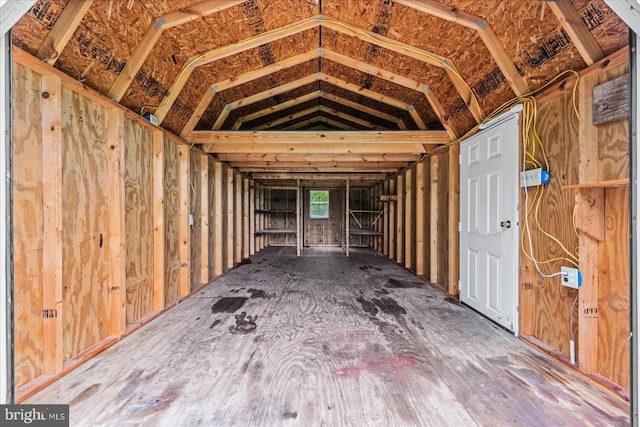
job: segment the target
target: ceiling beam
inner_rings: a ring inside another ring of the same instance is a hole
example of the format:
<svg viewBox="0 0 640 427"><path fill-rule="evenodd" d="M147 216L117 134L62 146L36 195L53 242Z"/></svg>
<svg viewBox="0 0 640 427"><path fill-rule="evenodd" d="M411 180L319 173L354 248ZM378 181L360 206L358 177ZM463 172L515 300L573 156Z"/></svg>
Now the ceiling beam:
<svg viewBox="0 0 640 427"><path fill-rule="evenodd" d="M403 153L420 154L428 152L423 144L406 142L407 143L373 144L367 144L360 142L351 143L347 142L340 143L310 142L308 139L303 142L276 142L267 144L258 142L224 142L205 144L203 150L209 153L284 153L317 154L338 154L361 153L383 152L388 153ZM302 131L298 132L286 131L288 134L299 133L307 134L315 131ZM327 131L326 134L338 133L344 131ZM359 132L347 131L354 134ZM311 141L318 141L314 137Z"/></svg>
<svg viewBox="0 0 640 427"><path fill-rule="evenodd" d="M450 79L477 122L482 121L484 114L474 94L451 60L415 47L322 15L317 15L258 35L233 44L208 51L188 59L174 80L165 96L155 111L155 115L161 123L169 112L195 68L215 61L259 46L266 43L281 39L318 26L324 26L345 34L354 36L373 44L403 54L444 69Z"/></svg>
<svg viewBox="0 0 640 427"><path fill-rule="evenodd" d="M51 30L47 35L36 52L35 56L39 59L44 60L50 65L54 65L57 60L89 9L93 5L93 0L71 0L66 6Z"/></svg>
<svg viewBox="0 0 640 427"><path fill-rule="evenodd" d="M552 1L547 3L565 31L569 36L575 46L585 62L589 66L605 57L604 53L594 37L585 25L575 7L569 2L556 2Z"/></svg>
<svg viewBox="0 0 640 427"><path fill-rule="evenodd" d="M127 60L126 64L118 78L109 91L107 97L119 102L135 78L135 77L162 34L164 30L196 20L206 16L243 3L243 0L206 0L158 17L154 21L147 29L141 40L136 47L132 54Z"/></svg>
<svg viewBox="0 0 640 427"><path fill-rule="evenodd" d="M227 143L235 144L248 143L263 145L285 143L303 143L344 144L359 143L366 147L376 145L374 150L372 146L368 152L380 152L381 146L390 146L401 143L434 144L438 145L452 141L445 131L371 131L349 132L332 132L328 133L318 132L261 131L195 131L190 134L189 142L200 144Z"/></svg>
<svg viewBox="0 0 640 427"><path fill-rule="evenodd" d="M407 166L408 162L376 162L372 163L362 162L331 162L314 161L310 162L230 162L229 165L234 168L243 169L251 168L255 171L258 167L263 170L272 170L276 169L287 172L292 170L301 171L302 168L309 169L321 168L326 170L351 168L349 169L376 171L393 171Z"/></svg>
<svg viewBox="0 0 640 427"><path fill-rule="evenodd" d="M300 173L253 173L251 179L263 181L288 179L313 180L343 180L348 179L356 181L377 181L386 179L386 174L382 173L349 174L342 174L338 175L334 174L327 174L319 175Z"/></svg>
<svg viewBox="0 0 640 427"><path fill-rule="evenodd" d="M299 162L310 162L314 161L331 162L369 162L373 163L384 162L412 162L418 159L418 155L412 154L387 154L383 153L353 154L298 154L282 153L278 154L274 153L267 154L245 153L220 153L217 157L220 161L233 162L290 162L294 161Z"/></svg>
<svg viewBox="0 0 640 427"><path fill-rule="evenodd" d="M466 27L476 31L482 40L505 77L508 83L516 95L522 95L529 92L528 86L525 80L520 74L517 68L511 58L493 30L486 20L480 17L456 8L453 8L434 0L398 0L395 2L425 13Z"/></svg>

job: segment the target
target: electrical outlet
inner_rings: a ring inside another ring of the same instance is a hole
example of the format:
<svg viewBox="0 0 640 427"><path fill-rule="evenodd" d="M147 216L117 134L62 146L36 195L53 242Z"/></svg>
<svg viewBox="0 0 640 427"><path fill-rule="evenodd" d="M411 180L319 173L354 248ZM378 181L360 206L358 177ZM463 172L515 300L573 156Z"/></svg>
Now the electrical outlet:
<svg viewBox="0 0 640 427"><path fill-rule="evenodd" d="M561 285L572 288L577 289L581 286L582 282L582 274L578 269L566 267L561 267Z"/></svg>
<svg viewBox="0 0 640 427"><path fill-rule="evenodd" d="M544 169L539 168L535 169L520 172L520 187L528 187L537 186L548 183L550 180L550 173Z"/></svg>

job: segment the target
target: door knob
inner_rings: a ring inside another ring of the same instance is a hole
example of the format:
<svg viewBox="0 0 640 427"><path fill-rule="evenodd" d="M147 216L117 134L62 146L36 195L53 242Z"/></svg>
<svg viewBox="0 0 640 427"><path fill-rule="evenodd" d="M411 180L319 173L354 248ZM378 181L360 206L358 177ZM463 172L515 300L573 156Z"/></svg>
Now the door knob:
<svg viewBox="0 0 640 427"><path fill-rule="evenodd" d="M511 226L511 221L507 220L508 221L503 221L500 223L500 227L509 229Z"/></svg>

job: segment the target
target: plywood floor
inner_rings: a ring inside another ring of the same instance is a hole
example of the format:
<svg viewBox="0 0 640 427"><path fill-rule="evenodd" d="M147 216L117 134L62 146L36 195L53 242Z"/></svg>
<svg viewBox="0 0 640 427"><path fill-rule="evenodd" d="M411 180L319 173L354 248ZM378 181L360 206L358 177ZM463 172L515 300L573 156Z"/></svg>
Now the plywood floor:
<svg viewBox="0 0 640 427"><path fill-rule="evenodd" d="M174 426L425 426L520 425L539 426L628 425L628 407L467 308L429 287L385 257L358 250L351 258L323 255L321 250L310 251L313 256L296 258L274 248L259 253L250 264L240 266L175 308L101 354L30 399L29 403L69 403L72 426L117 425Z"/></svg>

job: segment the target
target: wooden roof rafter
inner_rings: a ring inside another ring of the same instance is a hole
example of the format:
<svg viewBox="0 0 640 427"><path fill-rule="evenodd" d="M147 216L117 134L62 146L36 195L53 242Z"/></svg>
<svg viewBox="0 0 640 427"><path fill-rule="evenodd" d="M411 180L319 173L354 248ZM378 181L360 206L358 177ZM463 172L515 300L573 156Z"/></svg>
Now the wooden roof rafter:
<svg viewBox="0 0 640 427"><path fill-rule="evenodd" d="M201 98L196 108L184 127L180 135L184 137L190 133L194 129L211 102L215 94L227 89L241 85L281 70L295 66L317 57L316 49L291 57L252 71L221 81L212 84Z"/></svg>
<svg viewBox="0 0 640 427"><path fill-rule="evenodd" d="M483 18L456 8L453 8L434 0L396 0L397 3L425 13L466 27L476 31L482 40L505 77L510 86L516 95L522 95L528 93L529 89L525 80L520 74L508 53L487 21Z"/></svg>
<svg viewBox="0 0 640 427"><path fill-rule="evenodd" d="M605 57L602 49L582 20L579 14L571 2L547 2L550 8L573 43L587 65L591 65Z"/></svg>
<svg viewBox="0 0 640 427"><path fill-rule="evenodd" d="M195 68L259 46L280 39L320 26L324 26L338 32L356 37L376 45L444 69L449 78L477 122L479 122L484 118L484 114L477 100L470 87L458 71L452 61L446 58L401 42L392 39L322 15L316 15L241 41L237 43L204 52L187 60L171 85L167 93L155 111L155 115L161 123L173 106Z"/></svg>
<svg viewBox="0 0 640 427"><path fill-rule="evenodd" d="M141 40L136 47L119 76L109 91L107 96L111 99L119 102L124 94L135 78L135 77L162 34L167 29L182 25L184 24L235 6L242 4L244 0L207 0L194 4L180 10L168 13L157 18L153 22L147 29Z"/></svg>
<svg viewBox="0 0 640 427"><path fill-rule="evenodd" d="M228 104L223 109L213 126L212 130L219 130L227 119L231 111L237 108L255 103L289 91L316 81L323 81L328 83L379 101L407 110L416 123L419 129L425 130L426 126L416 110L413 106L367 89L362 88L359 86L328 75L324 73L316 73L282 85L273 89L267 90ZM192 132L187 133L183 132L183 135L187 140Z"/></svg>
<svg viewBox="0 0 640 427"><path fill-rule="evenodd" d="M316 98L327 99L346 107L354 109L370 115L396 124L400 130L407 130L406 126L400 118L357 103L324 91L318 90L302 96L274 105L238 118L231 130L237 130L241 128L243 124L255 119L277 112Z"/></svg>
<svg viewBox="0 0 640 427"><path fill-rule="evenodd" d="M54 65L64 48L70 40L80 23L93 4L93 0L70 0L51 30L47 35L38 49L35 54L37 58L45 61L50 65Z"/></svg>
<svg viewBox="0 0 640 427"><path fill-rule="evenodd" d="M442 106L437 98L426 84L414 80L382 69L374 65L365 63L325 49L317 49L317 55L324 58L375 76L394 83L412 90L418 91L424 94L439 120L452 138L457 138L457 131L452 127ZM216 130L220 129L226 120L231 110L237 108L236 103L230 103L225 107L212 128L212 130ZM266 99L267 95L257 98L257 100ZM426 128L422 122L422 127L420 128ZM246 99L252 98L248 96Z"/></svg>
<svg viewBox="0 0 640 427"><path fill-rule="evenodd" d="M264 124L251 128L251 130L268 130L304 116L315 113L325 113L330 115L350 122L366 128L370 130L388 130L388 129L374 124L368 121L351 115L333 108L321 105L319 105L285 116Z"/></svg>

